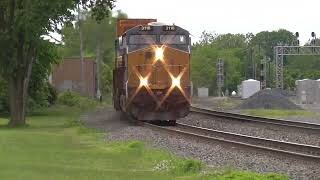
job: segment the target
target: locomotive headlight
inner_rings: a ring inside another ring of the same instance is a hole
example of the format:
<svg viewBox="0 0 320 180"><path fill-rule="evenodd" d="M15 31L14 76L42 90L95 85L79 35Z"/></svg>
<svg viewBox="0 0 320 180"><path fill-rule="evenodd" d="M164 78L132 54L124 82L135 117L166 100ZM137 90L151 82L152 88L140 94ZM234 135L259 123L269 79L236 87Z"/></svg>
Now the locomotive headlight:
<svg viewBox="0 0 320 180"><path fill-rule="evenodd" d="M180 79L176 78L173 78L172 81L172 85L176 87L179 87L180 85Z"/></svg>
<svg viewBox="0 0 320 180"><path fill-rule="evenodd" d="M146 78L140 78L140 84L141 88L143 86L146 86L144 87L148 86L148 77L144 77Z"/></svg>
<svg viewBox="0 0 320 180"><path fill-rule="evenodd" d="M164 53L163 55L164 51L162 47L159 48L158 46L155 50L155 54L156 60L161 60L162 62L164 55Z"/></svg>
<svg viewBox="0 0 320 180"><path fill-rule="evenodd" d="M180 79L178 76L177 78L173 77L172 78L172 86L175 87L180 87Z"/></svg>

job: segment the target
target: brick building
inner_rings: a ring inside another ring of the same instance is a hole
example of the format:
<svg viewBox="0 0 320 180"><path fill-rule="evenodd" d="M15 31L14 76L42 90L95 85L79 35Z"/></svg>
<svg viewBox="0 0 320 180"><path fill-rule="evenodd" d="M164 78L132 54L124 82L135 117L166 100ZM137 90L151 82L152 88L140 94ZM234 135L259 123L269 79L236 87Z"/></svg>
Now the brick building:
<svg viewBox="0 0 320 180"><path fill-rule="evenodd" d="M81 62L80 58L64 58L63 62L53 68L53 70L51 78L51 82L54 87L60 92L64 91L69 90L80 93L85 96L92 97L96 97L97 87L97 78L96 63L93 58L84 58L84 84L81 80Z"/></svg>

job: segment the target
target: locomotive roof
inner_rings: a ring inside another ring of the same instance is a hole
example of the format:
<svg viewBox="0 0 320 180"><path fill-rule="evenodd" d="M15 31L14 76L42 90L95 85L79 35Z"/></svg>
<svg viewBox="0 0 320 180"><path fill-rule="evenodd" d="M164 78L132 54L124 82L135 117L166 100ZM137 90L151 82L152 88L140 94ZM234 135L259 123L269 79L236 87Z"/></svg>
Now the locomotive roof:
<svg viewBox="0 0 320 180"><path fill-rule="evenodd" d="M141 34L165 34L163 35L169 34L167 35L174 34L188 35L190 34L189 31L186 30L176 25L168 25L157 23L150 23L146 26L150 26L151 28L151 30L141 30L142 27L147 27L142 25L136 26L126 31L123 35L127 35L136 34L134 35ZM174 27L174 30L165 30L166 27Z"/></svg>

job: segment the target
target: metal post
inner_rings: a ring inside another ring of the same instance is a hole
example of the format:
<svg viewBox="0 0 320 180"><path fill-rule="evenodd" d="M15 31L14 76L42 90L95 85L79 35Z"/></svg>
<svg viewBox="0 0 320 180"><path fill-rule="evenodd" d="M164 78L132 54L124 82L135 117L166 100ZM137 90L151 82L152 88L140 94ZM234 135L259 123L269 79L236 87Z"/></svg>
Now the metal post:
<svg viewBox="0 0 320 180"><path fill-rule="evenodd" d="M275 64L276 62L276 88L281 89L283 89L283 47L281 46L276 46L275 49L276 53L275 57L276 59Z"/></svg>
<svg viewBox="0 0 320 180"><path fill-rule="evenodd" d="M267 86L267 59L265 56L262 60L261 58L260 69L260 77L261 85L261 89L265 89Z"/></svg>
<svg viewBox="0 0 320 180"><path fill-rule="evenodd" d="M224 84L224 63L223 59L219 58L217 62L217 80L218 96L220 97L222 93L222 88Z"/></svg>
<svg viewBox="0 0 320 180"><path fill-rule="evenodd" d="M88 95L86 94L87 92L84 74L84 58L83 45L83 41L82 24L82 17L83 19L81 12L80 6L78 4L78 16L79 30L80 46L80 53L81 69L81 91L83 94L84 95Z"/></svg>

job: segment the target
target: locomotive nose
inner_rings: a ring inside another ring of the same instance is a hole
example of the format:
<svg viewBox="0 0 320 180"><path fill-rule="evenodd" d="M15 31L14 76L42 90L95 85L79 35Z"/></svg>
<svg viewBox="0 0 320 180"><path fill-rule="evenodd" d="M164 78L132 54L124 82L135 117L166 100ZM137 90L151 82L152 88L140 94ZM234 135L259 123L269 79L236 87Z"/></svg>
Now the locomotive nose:
<svg viewBox="0 0 320 180"><path fill-rule="evenodd" d="M152 59L154 53L150 51L146 51L145 54L145 59L148 60Z"/></svg>

